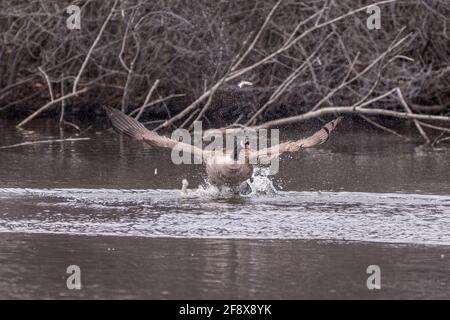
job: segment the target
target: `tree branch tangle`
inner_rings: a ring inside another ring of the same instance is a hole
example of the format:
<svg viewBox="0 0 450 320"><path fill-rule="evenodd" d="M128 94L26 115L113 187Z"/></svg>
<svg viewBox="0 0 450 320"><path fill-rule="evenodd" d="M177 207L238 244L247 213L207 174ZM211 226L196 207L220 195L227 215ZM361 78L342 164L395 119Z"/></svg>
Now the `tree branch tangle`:
<svg viewBox="0 0 450 320"><path fill-rule="evenodd" d="M81 1L81 30L69 30L66 26L66 4L47 0L15 1L0 1L0 111L24 116L18 125L23 127L38 116L56 113L63 124L64 116L79 106L81 110L98 109L103 105L115 106L144 121L157 125L155 131L180 127L192 128L195 120L204 120L211 126L239 128L290 124L318 115L322 116L331 112L353 114L374 126L392 133L396 132L378 116L410 119L425 142L432 143L434 134L446 132L450 108L450 2L446 0L344 0L340 1L320 0L291 1L285 0L215 1L146 0ZM382 13L380 31L367 28L368 7L378 5ZM241 88L237 85L243 81L254 85Z"/></svg>

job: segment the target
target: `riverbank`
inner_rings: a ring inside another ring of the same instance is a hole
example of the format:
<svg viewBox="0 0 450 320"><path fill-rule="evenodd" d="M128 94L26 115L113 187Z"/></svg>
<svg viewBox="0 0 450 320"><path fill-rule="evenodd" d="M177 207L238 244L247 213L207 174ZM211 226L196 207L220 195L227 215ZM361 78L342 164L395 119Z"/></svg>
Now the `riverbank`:
<svg viewBox="0 0 450 320"><path fill-rule="evenodd" d="M330 3L324 0L298 3L272 0L237 2L205 2L188 5L180 0L146 2L137 4L130 0L117 2L91 1L80 8L80 28L75 30L67 27L68 14L64 3L52 5L46 1L32 1L27 5L9 4L0 8L0 48L0 111L25 120L20 126L24 127L37 116L44 115L63 121L66 116L96 113L105 104L139 115L142 110L142 120L149 121L160 129L191 125L194 120L203 120L213 127L235 124L247 126L298 115L330 107L361 107L359 112L371 117L391 111L401 112L403 117L411 117L411 110L416 115L448 115L450 94L447 35L450 27L445 18L450 12L450 5L443 0L427 4L419 0L404 2L393 0L382 1L348 0ZM367 11L374 5L379 6L381 29L370 29L365 20L373 18Z"/></svg>

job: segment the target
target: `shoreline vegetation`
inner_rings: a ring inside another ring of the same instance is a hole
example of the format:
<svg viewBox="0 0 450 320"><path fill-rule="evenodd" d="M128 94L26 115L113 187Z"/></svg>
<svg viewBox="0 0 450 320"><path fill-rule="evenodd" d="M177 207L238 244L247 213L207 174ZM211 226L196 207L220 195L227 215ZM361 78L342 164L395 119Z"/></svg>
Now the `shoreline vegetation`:
<svg viewBox="0 0 450 320"><path fill-rule="evenodd" d="M411 122L425 144L435 145L450 141L450 5L447 0L387 0L383 1L345 0L337 2L325 0L290 1L286 0L210 1L157 0L153 1L134 0L53 2L32 0L27 2L0 2L0 116L17 118L17 127L25 127L39 116L55 117L62 128L83 131L83 124L68 122L69 117L86 113L100 113L103 105L116 107L145 123L153 130L192 129L194 121L201 120L211 128L268 128L295 124L312 119L330 118L340 114L351 115L379 129L400 136L400 123ZM67 7L72 4L80 6L80 30L67 28ZM367 27L368 11L374 4L380 8L381 29L372 31ZM394 125L385 119L403 120Z"/></svg>

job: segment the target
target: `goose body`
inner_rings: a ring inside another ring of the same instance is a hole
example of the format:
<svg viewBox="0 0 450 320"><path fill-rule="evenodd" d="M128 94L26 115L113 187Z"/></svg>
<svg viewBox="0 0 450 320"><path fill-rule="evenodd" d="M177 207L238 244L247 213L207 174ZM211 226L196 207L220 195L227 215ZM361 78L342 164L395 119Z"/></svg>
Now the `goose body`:
<svg viewBox="0 0 450 320"><path fill-rule="evenodd" d="M219 186L227 186L229 187L238 186L247 180L250 179L253 173L253 166L246 161L243 163L239 163L230 156L226 155L224 156L219 156L211 157L209 161L206 162L206 170L208 177L209 181L212 185Z"/></svg>
<svg viewBox="0 0 450 320"><path fill-rule="evenodd" d="M220 187L224 186L233 188L238 187L244 182L251 178L253 173L253 169L252 160L260 158L270 158L278 156L284 153L296 152L303 148L309 148L322 144L327 141L331 132L338 124L341 120L341 117L334 120L328 123L313 135L305 139L285 142L273 147L256 151L250 150L248 142L239 149L236 142L233 150L224 150L221 152L204 150L195 146L174 140L149 130L142 124L135 119L128 116L116 109L105 107L106 112L114 128L120 133L144 142L152 146L157 147L173 149L180 151L187 152L201 159L206 166L206 170L208 177L208 181L213 185Z"/></svg>

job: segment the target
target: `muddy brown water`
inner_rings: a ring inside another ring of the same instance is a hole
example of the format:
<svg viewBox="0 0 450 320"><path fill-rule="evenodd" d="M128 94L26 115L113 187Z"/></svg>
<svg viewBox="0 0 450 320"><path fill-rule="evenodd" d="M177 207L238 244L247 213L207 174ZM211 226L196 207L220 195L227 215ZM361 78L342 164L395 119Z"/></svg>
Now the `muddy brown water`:
<svg viewBox="0 0 450 320"><path fill-rule="evenodd" d="M171 163L170 152L148 148L96 126L86 134L90 141L29 146L0 150L0 298L163 298L227 298L273 299L292 298L427 298L450 299L450 149L444 147L430 150L379 132L344 130L336 133L327 145L281 160L279 175L266 177L263 170L256 175L251 196L231 197L218 194L206 185L204 167L196 165L175 166ZM32 140L60 138L60 134L51 123L39 120L26 130L15 130L12 122L0 122L1 146ZM66 267L79 264L82 275L82 290L73 292L66 288ZM366 270L369 265L379 265L382 273L382 290L368 291ZM188 179L193 190L184 198L179 191L182 179ZM281 136L296 136L291 130ZM272 184L276 192L266 192Z"/></svg>

